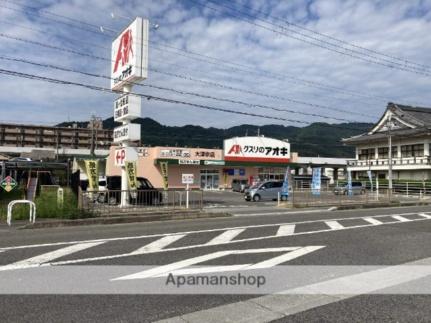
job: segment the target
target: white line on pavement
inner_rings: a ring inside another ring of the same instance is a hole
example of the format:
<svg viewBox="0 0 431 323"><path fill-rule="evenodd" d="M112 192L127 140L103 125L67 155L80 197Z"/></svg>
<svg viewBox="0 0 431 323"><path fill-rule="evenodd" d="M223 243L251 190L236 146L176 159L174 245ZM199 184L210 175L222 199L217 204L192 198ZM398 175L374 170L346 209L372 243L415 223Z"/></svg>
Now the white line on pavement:
<svg viewBox="0 0 431 323"><path fill-rule="evenodd" d="M112 279L110 281L142 279L156 276L160 277L177 270L184 269L187 267L207 261L234 254L236 255L241 254L265 253L280 252L288 252L287 254L281 255L285 258L275 257L273 262L271 260L258 263L259 267L251 268L255 266L248 267L248 269L268 268L314 251L322 248L325 246L311 246L307 248L293 247L270 248L237 250L227 250L219 251L208 254L186 259L173 263L132 274ZM305 250L289 257L285 256L300 248Z"/></svg>
<svg viewBox="0 0 431 323"><path fill-rule="evenodd" d="M245 228L241 228L243 229L238 229L228 230L222 233L205 244L207 245L214 245L230 241L233 239L245 230Z"/></svg>
<svg viewBox="0 0 431 323"><path fill-rule="evenodd" d="M324 223L328 226L333 230L340 230L346 228L338 222L336 221L325 221Z"/></svg>
<svg viewBox="0 0 431 323"><path fill-rule="evenodd" d="M186 236L185 234L179 234L177 235L165 236L142 247L130 253L133 255L137 255L146 253L159 251L163 249L165 247L182 238Z"/></svg>
<svg viewBox="0 0 431 323"><path fill-rule="evenodd" d="M299 257L317 250L318 250L325 247L323 246L309 246L301 248L300 248L276 257L260 262L249 267L246 269L262 269L269 268L288 261Z"/></svg>
<svg viewBox="0 0 431 323"><path fill-rule="evenodd" d="M412 220L406 218L399 215L394 215L391 217L399 221L404 222L408 222Z"/></svg>
<svg viewBox="0 0 431 323"><path fill-rule="evenodd" d="M205 322L250 322L261 323L279 319L321 306L333 303L356 296L373 293L405 283L429 276L430 272L431 257L417 261L411 262L398 266L391 266L384 268L334 279L284 291L278 294L263 296L190 313L158 321L155 323L163 323L186 322L190 323ZM415 271L405 268L415 265ZM346 289L354 292L346 293Z"/></svg>
<svg viewBox="0 0 431 323"><path fill-rule="evenodd" d="M424 213L418 213L418 215L428 219L431 219L431 215Z"/></svg>
<svg viewBox="0 0 431 323"><path fill-rule="evenodd" d="M57 265L64 265L89 262L103 260L108 260L121 258L135 255L131 253L123 253L114 255L85 258L81 259L60 261L44 264L42 264L46 266ZM286 237L290 235L284 236L271 235L271 236L256 237L252 238L242 239L233 240L221 243L218 245L226 245L236 243L238 243L263 240ZM200 244L198 245L194 245L172 248L167 248L155 251L147 251L144 253L165 252L170 252L174 251L192 249L196 248L209 247L205 244ZM311 231L305 232L300 232L291 234L290 236L307 235L338 231L333 229L324 229L322 230ZM342 229L342 230L351 229L356 229L367 228L376 225L372 224L366 224L364 225L350 226ZM405 222L397 221L390 222L385 222L380 225L394 225L399 224ZM416 222L429 220L426 218L421 219L415 219L410 222ZM323 222L321 221L310 221L313 222ZM267 227L267 224L262 226ZM211 230L214 231L221 231L219 230ZM351 217L346 219L352 219Z"/></svg>
<svg viewBox="0 0 431 323"><path fill-rule="evenodd" d="M20 261L7 265L0 267L0 271L14 269L27 268L39 266L43 264L68 255L69 255L101 244L105 242L93 242L89 243L85 243L77 244L46 253L33 257Z"/></svg>
<svg viewBox="0 0 431 323"><path fill-rule="evenodd" d="M0 247L0 250L10 250L41 247L50 246L70 245L74 244L92 242L100 242L119 241L149 238L154 238L175 235L181 234L202 233L222 231L237 229L260 228L287 225L293 225L315 223L329 221L355 220L360 219L364 219L364 217L346 217L344 218L340 218L324 219L303 221L268 224L254 225L246 226L230 227L200 230L181 232L167 233L147 235L133 236L113 238L98 239L92 240L72 241L37 244L6 247ZM392 216L396 215L400 216L405 215L414 215L418 213L412 212L413 213L392 214L388 214L371 216L373 219L378 218ZM424 218L422 219L417 219L413 221L427 220L431 218ZM394 222L388 222L388 224L392 224L399 223L399 221ZM351 226L350 228L363 227L361 226ZM241 241L239 240L234 240L226 243ZM325 230L321 231L314 231L310 233L319 232L324 232Z"/></svg>
<svg viewBox="0 0 431 323"><path fill-rule="evenodd" d="M384 222L382 222L371 217L366 217L364 218L363 219L363 220L374 225L379 225L383 223Z"/></svg>
<svg viewBox="0 0 431 323"><path fill-rule="evenodd" d="M290 235L294 234L295 228L296 226L293 224L288 224L286 225L281 225L278 230L276 234L276 236L283 236Z"/></svg>

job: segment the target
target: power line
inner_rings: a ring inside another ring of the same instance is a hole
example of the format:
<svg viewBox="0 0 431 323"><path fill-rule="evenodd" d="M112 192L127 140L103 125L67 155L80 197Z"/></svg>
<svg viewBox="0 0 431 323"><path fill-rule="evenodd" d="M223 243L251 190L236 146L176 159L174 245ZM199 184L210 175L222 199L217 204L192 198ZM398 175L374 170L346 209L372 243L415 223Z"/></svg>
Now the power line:
<svg viewBox="0 0 431 323"><path fill-rule="evenodd" d="M318 47L340 54L361 60L367 62L403 71L411 72L423 76L430 77L431 75L429 71L412 67L406 66L392 61L388 63L380 62L388 60L377 58L369 54L362 53L358 53L353 50L338 46L328 42L318 39L314 40L322 43L319 43L286 33L282 30L286 30L286 27L277 25L247 14L252 20L247 19L239 15L228 12L223 12L226 14L239 19L257 27L267 30L286 37L290 38ZM189 0L213 11L222 12L220 9L212 7L195 0ZM275 26L276 28L280 28L280 30L257 23L253 20L259 20L267 24ZM218 3L217 7L224 7L237 12L241 12L228 6ZM374 59L365 58L359 55L363 55ZM305 38L315 38L310 35Z"/></svg>
<svg viewBox="0 0 431 323"><path fill-rule="evenodd" d="M234 91L255 95L295 103L308 106L340 112L364 116L367 117L375 117L369 115L357 112L340 109L319 104L311 103L286 97L271 95L266 94L243 89L222 84L216 82L208 81L178 74L159 70L154 68L148 68L148 70L157 73L162 74L173 77L197 82L204 84L218 87ZM104 57L103 57L74 50L47 44L35 41L0 33L0 37L2 37L36 45L52 49L63 51L71 54L83 56L111 62L113 61Z"/></svg>
<svg viewBox="0 0 431 323"><path fill-rule="evenodd" d="M263 14L266 16L285 23L290 26L297 28L334 41L352 47L385 57L402 62L405 64L409 64L418 66L430 70L431 66L418 63L412 61L405 58L401 58L393 55L391 55L375 50L361 46L346 41L326 34L313 30L292 22L285 19L280 18L270 14L243 4L242 6L255 12Z"/></svg>
<svg viewBox="0 0 431 323"><path fill-rule="evenodd" d="M332 117L319 114L315 113L310 113L297 111L289 109L270 106L266 105L249 103L241 101L222 98L186 91L178 90L171 88L147 84L135 83L130 83L142 87L146 87L166 91L172 92L183 95L189 95L223 102L227 102L246 106L272 110L280 112L288 112L303 115L318 117L326 119L341 121L352 122L356 121L343 118ZM17 62L29 64L36 66L49 68L63 71L76 73L88 76L101 78L109 80L112 80L112 78L106 75L96 74L73 69L51 64L46 64L20 58L16 58L5 56L0 55L0 59L4 60Z"/></svg>
<svg viewBox="0 0 431 323"><path fill-rule="evenodd" d="M327 90L336 91L350 96L354 96L374 99L388 101L393 101L393 99L378 96L356 91L348 90L314 81L303 79L289 75L266 71L255 72L255 71L236 69L244 72L267 77L273 79L275 75L279 81L281 76L283 80L291 79L307 86L317 88L323 90ZM221 59L198 53L178 48L173 46L152 41L150 41L151 44L177 50L185 53L207 58L225 64L254 70L253 67L242 64L230 62ZM68 19L72 19L75 21L98 28L99 26L61 15L53 14L53 15ZM42 17L45 19L51 20L58 23L63 23L67 25L69 24L67 23L46 17ZM215 65L220 67L220 64L214 62L201 59L201 60ZM197 58L177 53L175 54L192 59L196 59ZM80 26L75 26L78 28L89 31L94 33L94 30L88 30ZM18 11L20 10L3 6L6 8L12 10ZM108 34L95 32L98 34L105 36ZM45 13L51 13L45 10L44 10ZM13 3L10 0L6 2ZM32 7L35 11L37 8ZM111 30L112 32L116 32L115 30ZM76 42L79 40L73 40ZM232 70L232 67L228 68Z"/></svg>
<svg viewBox="0 0 431 323"><path fill-rule="evenodd" d="M223 108L216 107L200 104L166 98L141 93L129 92L127 93L151 100L182 105L203 109L222 112L229 113L274 120L298 123L307 124L308 126L309 122L291 119L248 112L239 111ZM33 74L23 73L11 70L0 69L0 74L29 79L42 81L57 84L75 86L106 93L118 93L108 88L82 83L51 78L40 76ZM322 123L318 124L329 126L332 128L337 128L363 131L363 129L355 128L350 128L337 125L330 125Z"/></svg>

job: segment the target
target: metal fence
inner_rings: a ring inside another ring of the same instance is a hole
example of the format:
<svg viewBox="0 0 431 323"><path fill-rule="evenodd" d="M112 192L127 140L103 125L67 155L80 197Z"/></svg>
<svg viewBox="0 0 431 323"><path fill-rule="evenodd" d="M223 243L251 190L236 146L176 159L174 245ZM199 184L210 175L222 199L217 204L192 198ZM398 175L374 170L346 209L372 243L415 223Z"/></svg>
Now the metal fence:
<svg viewBox="0 0 431 323"><path fill-rule="evenodd" d="M144 191L137 190L133 191L111 190L104 190L102 191L88 191L79 193L79 206L82 211L94 214L104 214L139 213L148 210L167 210L190 209L203 209L203 191L199 190L192 190L188 191L182 190L174 190L160 191L156 190ZM127 203L121 205L122 196L126 198ZM187 194L188 196L188 204L187 201Z"/></svg>
<svg viewBox="0 0 431 323"><path fill-rule="evenodd" d="M394 196L390 197L387 193L387 191L381 190L378 195L375 191L366 190L359 192L353 192L353 194L336 194L333 189L329 189L325 188L320 190L318 193L310 189L303 189L295 190L290 193L288 201L286 203L291 205L293 207L324 206L334 206L354 204L361 204L361 205L379 202L389 202L389 198L394 199Z"/></svg>

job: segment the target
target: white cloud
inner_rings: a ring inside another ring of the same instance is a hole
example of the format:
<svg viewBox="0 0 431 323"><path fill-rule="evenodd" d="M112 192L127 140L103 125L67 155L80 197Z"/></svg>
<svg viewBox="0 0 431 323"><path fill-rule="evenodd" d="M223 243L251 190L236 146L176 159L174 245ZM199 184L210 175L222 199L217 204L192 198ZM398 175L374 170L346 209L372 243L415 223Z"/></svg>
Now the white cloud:
<svg viewBox="0 0 431 323"><path fill-rule="evenodd" d="M288 37L254 26L228 14L225 8L222 14L200 7L191 2L176 0L126 2L113 0L44 1L46 10L114 30L121 30L128 21L123 17L144 16L161 25L158 30L151 30L150 38L157 43L165 43L226 61L251 66L252 74L239 71L242 67L227 67L220 63L208 64L205 57L195 60L184 57L185 53L174 54L171 50L163 52L150 47L150 68L183 76L178 78L151 71L145 83L222 98L358 121L376 121L385 107L387 100L366 98L308 86L291 78L301 78L339 88L377 96L405 103L431 105L430 78L369 63L313 46L292 38L305 38L288 30ZM269 14L261 17L279 24L271 15L291 21L303 26L368 48L428 65L431 48L431 1L338 1L332 0L298 1L280 1L246 0L237 2L240 11L250 10L239 5L246 5ZM0 112L3 120L21 120L25 122L58 122L66 120L88 119L93 111L103 117L112 116L112 101L116 95L96 92L80 88L0 76ZM81 23L81 29L54 22L62 18L42 15L50 19L0 8L0 32L111 59L109 49L113 35L99 33L97 29ZM164 124L176 125L189 124L224 127L246 123L263 124L276 123L291 124L286 122L216 112L149 100L143 102L143 117L151 117ZM96 74L109 74L109 62L10 40L0 37L0 54L59 65ZM332 121L327 119L250 107L136 86L134 91L210 106L305 121ZM0 68L109 87L108 80L0 60ZM289 99L303 101L332 108L368 114L370 118L296 103ZM184 79L190 77L220 84L225 87L216 87ZM77 39L87 43L69 42L66 38ZM1 22L6 21L28 27L24 28ZM255 23L278 29L256 19ZM109 17L112 11L120 18L114 20ZM225 86L244 89L240 91L228 90ZM253 95L244 91L254 91L265 95ZM8 2L7 7L19 8ZM36 7L42 0L30 4Z"/></svg>

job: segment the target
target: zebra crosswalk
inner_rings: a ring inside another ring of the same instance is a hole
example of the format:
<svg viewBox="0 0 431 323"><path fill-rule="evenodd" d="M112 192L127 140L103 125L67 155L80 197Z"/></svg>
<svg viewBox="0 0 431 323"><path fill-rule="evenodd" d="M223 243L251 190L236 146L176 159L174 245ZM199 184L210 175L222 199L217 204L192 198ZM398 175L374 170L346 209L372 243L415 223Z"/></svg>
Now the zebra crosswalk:
<svg viewBox="0 0 431 323"><path fill-rule="evenodd" d="M245 242L269 239L278 239L301 235L307 235L344 230L350 230L387 225L413 223L419 221L426 221L431 219L431 212L429 213L413 213L393 214L359 217L354 217L326 219L269 224L253 225L237 227L218 228L203 230L147 235L88 240L82 241L57 242L41 244L14 246L0 248L0 257L9 253L17 252L23 249L31 249L34 254L30 257L0 266L0 271L46 266L90 263L102 260L108 261L115 259L155 253L177 251L198 248L208 248L216 246L238 244ZM135 240L133 244L124 244L124 252L109 254L97 255L97 249L110 243L117 243L128 240ZM89 250L94 250L93 254L98 256L79 256ZM192 235L198 239L185 240ZM42 252L46 247L52 248L48 252ZM136 247L142 241L142 246ZM283 239L282 243L286 243Z"/></svg>

